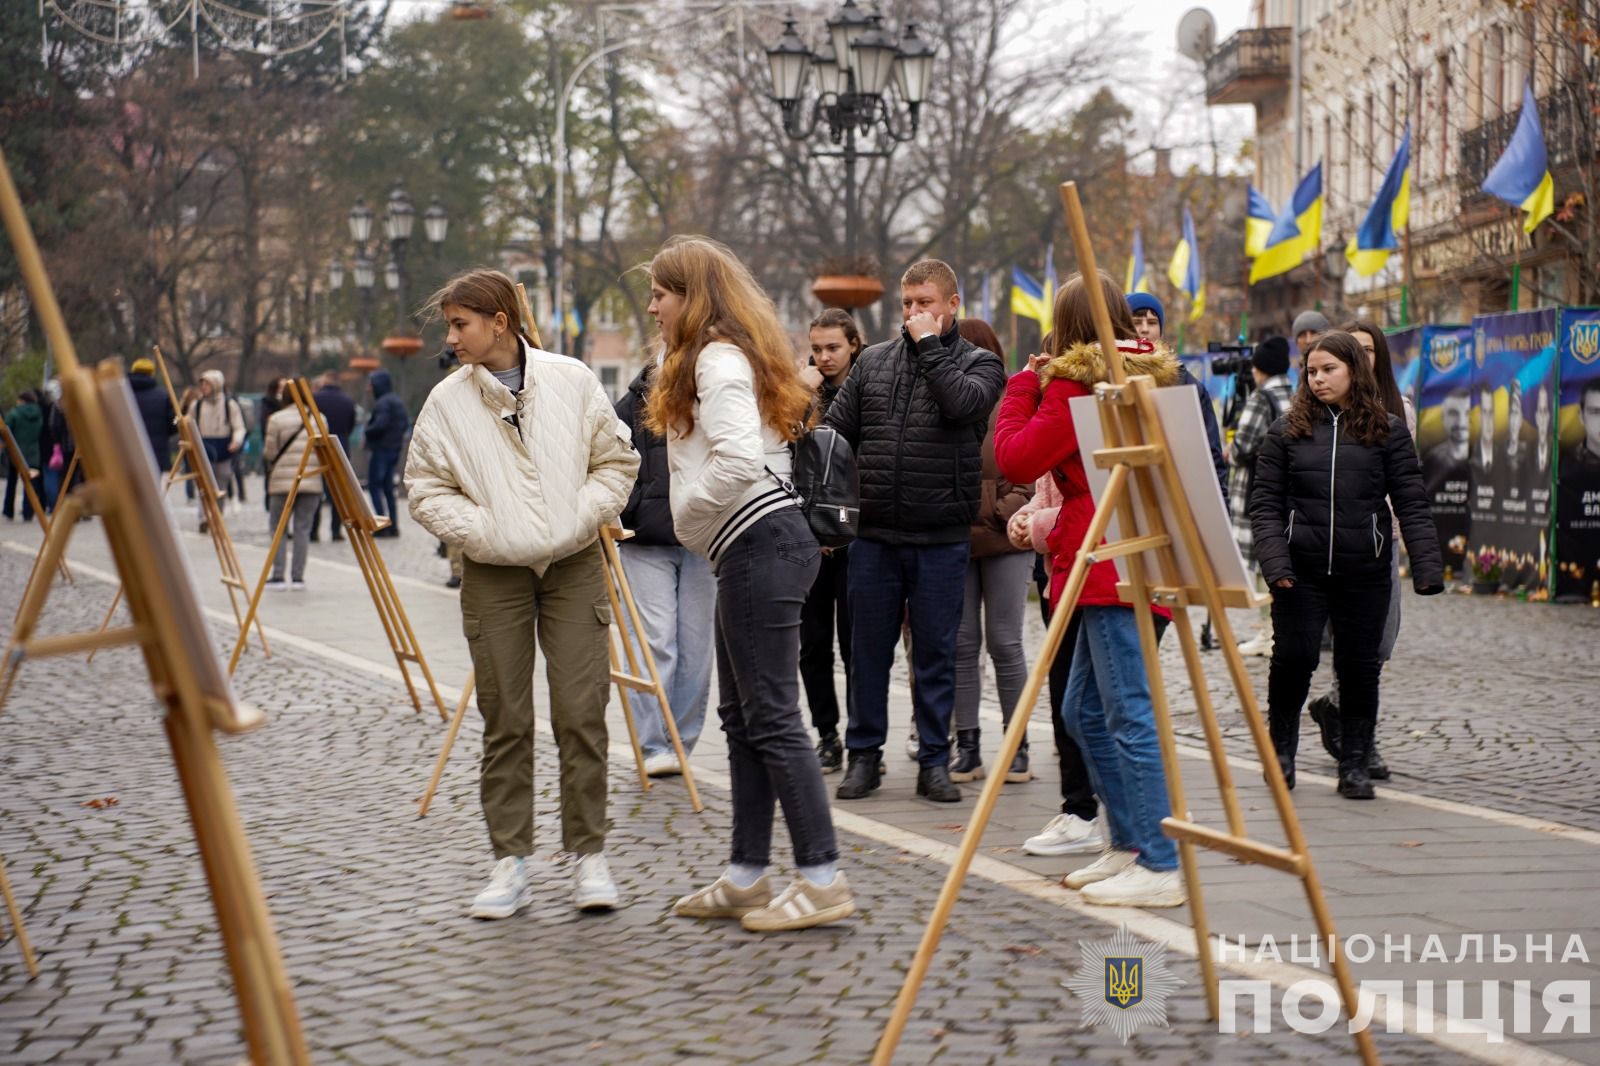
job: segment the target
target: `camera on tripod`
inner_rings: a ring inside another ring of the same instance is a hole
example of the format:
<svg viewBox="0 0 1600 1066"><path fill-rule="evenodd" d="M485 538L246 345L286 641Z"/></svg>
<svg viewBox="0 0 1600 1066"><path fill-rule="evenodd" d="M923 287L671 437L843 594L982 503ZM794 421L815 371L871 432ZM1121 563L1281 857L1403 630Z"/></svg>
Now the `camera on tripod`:
<svg viewBox="0 0 1600 1066"><path fill-rule="evenodd" d="M1211 359L1210 367L1212 375L1246 375L1252 367L1251 361L1254 345L1226 345L1219 342L1209 342L1208 347L1208 354L1229 353L1223 357Z"/></svg>

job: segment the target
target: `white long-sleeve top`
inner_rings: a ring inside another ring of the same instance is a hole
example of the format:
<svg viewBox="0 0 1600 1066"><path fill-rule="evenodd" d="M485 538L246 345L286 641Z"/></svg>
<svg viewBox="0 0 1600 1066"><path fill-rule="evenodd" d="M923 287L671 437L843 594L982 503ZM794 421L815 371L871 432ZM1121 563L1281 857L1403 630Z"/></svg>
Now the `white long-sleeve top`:
<svg viewBox="0 0 1600 1066"><path fill-rule="evenodd" d="M433 388L414 426L405 474L411 514L428 532L480 563L529 567L541 574L552 564L594 543L601 527L619 515L628 498L639 464L629 428L620 422L592 370L577 360L524 346L524 384L515 395L483 366L465 365Z"/></svg>
<svg viewBox="0 0 1600 1066"><path fill-rule="evenodd" d="M671 509L676 534L683 545L715 562L728 545L765 515L797 504L778 479L789 480L793 463L784 437L764 422L758 406L751 363L739 347L723 342L713 342L701 350L695 363L696 400L693 427L687 434L667 433Z"/></svg>

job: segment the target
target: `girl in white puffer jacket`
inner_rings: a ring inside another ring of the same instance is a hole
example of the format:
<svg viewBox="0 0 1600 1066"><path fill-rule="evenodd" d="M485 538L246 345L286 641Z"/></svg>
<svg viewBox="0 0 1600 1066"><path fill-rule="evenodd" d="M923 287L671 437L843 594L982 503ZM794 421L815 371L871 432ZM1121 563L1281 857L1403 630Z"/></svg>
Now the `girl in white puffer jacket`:
<svg viewBox="0 0 1600 1066"><path fill-rule="evenodd" d="M528 901L526 859L533 851L534 640L545 654L551 723L559 752L563 849L577 856L575 903L581 910L616 907L619 897L602 853L606 828L606 711L610 676L607 629L611 619L598 534L624 508L638 467L638 455L592 370L576 360L538 350L526 337L512 280L495 270L475 270L454 278L434 297L462 366L433 389L415 424L405 474L411 513L434 537L464 550L461 605L486 730L479 792L497 862L490 883L473 901L471 913L480 918L508 918Z"/></svg>

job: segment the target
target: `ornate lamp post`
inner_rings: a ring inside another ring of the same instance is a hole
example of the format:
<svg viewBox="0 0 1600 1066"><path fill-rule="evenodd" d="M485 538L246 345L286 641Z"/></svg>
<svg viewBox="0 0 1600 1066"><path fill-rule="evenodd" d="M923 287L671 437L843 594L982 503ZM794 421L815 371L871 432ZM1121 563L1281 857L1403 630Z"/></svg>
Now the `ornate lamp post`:
<svg viewBox="0 0 1600 1066"><path fill-rule="evenodd" d="M823 125L837 150L814 150L812 155L839 157L845 161L846 254L854 257L859 223L859 194L856 170L860 158L889 156L895 144L915 138L919 125L920 109L928 94L936 49L909 24L898 41L885 29L880 14L861 10L854 0L845 0L835 15L826 21L826 42L813 52L798 33L794 20L785 20L782 36L767 50L774 99L781 109L785 133L794 140L808 140ZM882 148L865 151L857 146L857 137L875 133ZM807 119L806 87L811 71L815 71L815 94ZM905 110L903 115L889 94L891 81Z"/></svg>
<svg viewBox="0 0 1600 1066"><path fill-rule="evenodd" d="M420 341L412 330L407 307L409 277L406 268L406 251L414 230L416 213L411 199L403 184L397 180L390 190L382 219L383 239L389 244L389 255L383 264L382 277L385 289L396 294L396 326L382 343L383 349L403 359L420 348ZM361 294L360 333L363 343L372 334L372 294L378 278L378 267L367 244L373 237L375 214L359 196L347 217L350 235L356 250L352 271L355 284ZM423 215L424 236L435 250L442 244L448 232L449 215L436 195ZM331 290L342 288L346 274L343 261L336 257L330 265L328 278Z"/></svg>

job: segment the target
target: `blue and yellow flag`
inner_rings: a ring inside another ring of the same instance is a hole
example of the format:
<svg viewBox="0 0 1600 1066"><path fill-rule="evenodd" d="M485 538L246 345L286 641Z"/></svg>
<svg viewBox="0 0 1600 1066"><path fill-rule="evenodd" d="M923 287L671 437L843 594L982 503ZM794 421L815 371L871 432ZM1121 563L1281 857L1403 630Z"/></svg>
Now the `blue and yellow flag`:
<svg viewBox="0 0 1600 1066"><path fill-rule="evenodd" d="M1547 166L1547 154L1531 82L1525 82L1522 110L1515 130L1505 150L1482 186L1483 190L1527 212L1524 227L1525 233L1531 234L1543 220L1553 213L1553 180Z"/></svg>
<svg viewBox="0 0 1600 1066"><path fill-rule="evenodd" d="M1304 175L1298 184L1289 204L1277 218L1251 268L1249 284L1286 273L1316 251L1321 239L1323 196L1322 177L1322 163L1318 162Z"/></svg>
<svg viewBox="0 0 1600 1066"><path fill-rule="evenodd" d="M1151 293L1148 270L1145 260L1140 229L1136 226L1133 234L1131 255L1126 273L1124 291L1128 293Z"/></svg>
<svg viewBox="0 0 1600 1066"><path fill-rule="evenodd" d="M1205 312L1205 289L1201 266L1201 256L1189 207L1185 204L1183 211L1183 235L1176 247L1169 265L1167 276L1173 285L1188 296L1191 302L1190 321L1197 321Z"/></svg>
<svg viewBox="0 0 1600 1066"><path fill-rule="evenodd" d="M1373 276L1386 265L1389 255L1399 247L1398 233L1406 227L1409 210L1409 166L1410 132L1408 123L1401 142L1366 217L1347 247L1346 256L1353 268L1363 277Z"/></svg>
<svg viewBox="0 0 1600 1066"><path fill-rule="evenodd" d="M1020 268L1012 267L1013 284L1011 288L1010 309L1014 315L1033 319L1038 322L1042 333L1050 330L1051 305L1043 287Z"/></svg>
<svg viewBox="0 0 1600 1066"><path fill-rule="evenodd" d="M1247 188L1248 198L1245 243L1245 253L1250 259L1260 255L1267 245L1267 241L1277 222L1276 213L1264 195L1251 184Z"/></svg>

